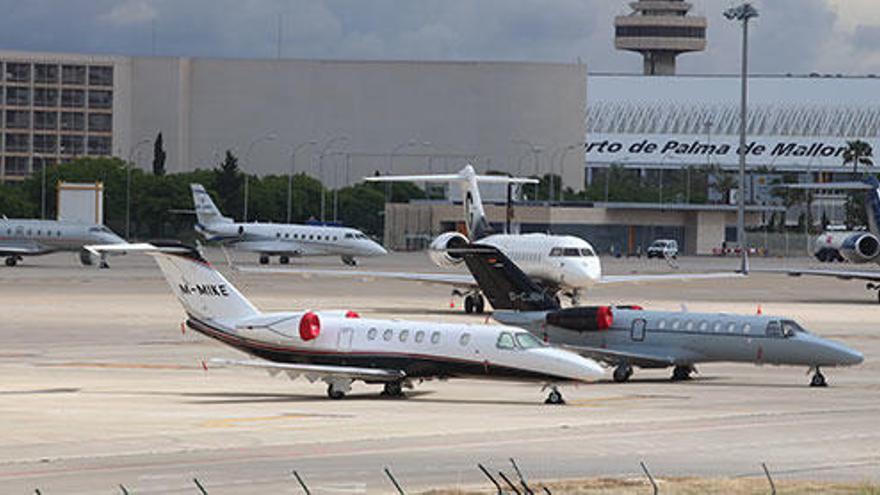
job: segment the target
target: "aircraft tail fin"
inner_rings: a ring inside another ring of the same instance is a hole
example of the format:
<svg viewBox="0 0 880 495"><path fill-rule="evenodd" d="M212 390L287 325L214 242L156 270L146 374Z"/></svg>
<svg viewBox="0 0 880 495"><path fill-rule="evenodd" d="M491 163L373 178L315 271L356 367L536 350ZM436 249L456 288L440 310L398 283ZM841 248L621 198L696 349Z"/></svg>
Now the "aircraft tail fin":
<svg viewBox="0 0 880 495"><path fill-rule="evenodd" d="M870 231L876 235L880 235L880 182L875 176L867 176L864 182L871 188L866 190L865 205L869 227Z"/></svg>
<svg viewBox="0 0 880 495"><path fill-rule="evenodd" d="M199 226L208 226L212 224L223 223L232 223L233 219L223 216L211 198L209 194L201 184L190 184L193 197L194 207Z"/></svg>
<svg viewBox="0 0 880 495"><path fill-rule="evenodd" d="M479 183L512 184L538 183L536 179L488 175L477 175L472 165L468 164L456 174L419 175L397 176L388 176L366 177L365 181L376 182L394 182L398 181L421 182L434 182L457 183L460 187L464 206L465 222L470 240L481 239L492 232L487 218L478 187Z"/></svg>
<svg viewBox="0 0 880 495"><path fill-rule="evenodd" d="M206 320L233 321L243 318L255 316L260 313L244 296L193 247L178 243L133 244L93 245L84 247L89 251L98 255L109 252L141 252L154 257L176 297L189 315Z"/></svg>
<svg viewBox="0 0 880 495"><path fill-rule="evenodd" d="M499 250L495 247L477 244L472 244L460 251L470 272L494 309L499 310L536 311L559 309L559 303L553 295L532 280L513 262Z"/></svg>

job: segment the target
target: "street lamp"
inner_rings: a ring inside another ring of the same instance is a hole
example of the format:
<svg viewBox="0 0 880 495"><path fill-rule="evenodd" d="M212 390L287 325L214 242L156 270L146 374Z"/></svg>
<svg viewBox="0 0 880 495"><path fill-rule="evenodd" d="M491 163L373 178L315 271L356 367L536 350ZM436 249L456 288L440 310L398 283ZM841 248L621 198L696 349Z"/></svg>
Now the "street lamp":
<svg viewBox="0 0 880 495"><path fill-rule="evenodd" d="M737 224L737 239L741 249L746 249L745 228L745 199L744 195L745 183L746 136L747 100L748 33L748 26L749 20L759 16L757 11L750 3L746 2L738 6L727 9L723 14L728 20L741 21L743 30L742 37L741 76L740 126L739 171L739 182Z"/></svg>
<svg viewBox="0 0 880 495"><path fill-rule="evenodd" d="M245 164L250 165L249 158L252 150L257 143L265 141L272 141L277 139L277 135L273 132L265 135L254 138L249 144L246 151L244 159ZM247 222L248 220L249 187L249 176L246 171L245 171L243 216L243 222Z"/></svg>
<svg viewBox="0 0 880 495"><path fill-rule="evenodd" d="M130 241L130 217L131 195L131 168L134 158L139 151L140 146L151 142L151 138L143 138L132 146L130 150L129 157L126 168L126 211L125 234L125 239Z"/></svg>
<svg viewBox="0 0 880 495"><path fill-rule="evenodd" d="M526 139L518 138L511 141L516 144L522 144L526 145L529 149L533 156L533 161L534 173L540 182L540 176L538 178L538 174L539 162L538 156L543 150L543 148L535 145ZM540 183L535 183L535 199L537 202L538 198L539 187Z"/></svg>
<svg viewBox="0 0 880 495"><path fill-rule="evenodd" d="M328 140L322 148L319 157L319 180L321 184L320 218L322 223L325 222L326 192L324 185L323 160L331 146L337 142L346 142L350 140L346 135L341 135Z"/></svg>
<svg viewBox="0 0 880 495"><path fill-rule="evenodd" d="M559 163L559 175L557 180L556 189L556 200L561 202L562 198L562 178L564 171L564 163L566 158L569 151L576 149L583 146L583 143L578 143L572 144L563 148L562 151ZM584 163L581 163L580 167L582 167Z"/></svg>
<svg viewBox="0 0 880 495"><path fill-rule="evenodd" d="M296 157L298 151L303 147L317 144L317 140L311 140L292 147L291 158L291 166L290 173L288 174L287 197L287 201L286 222L291 224L292 206L292 182L295 171Z"/></svg>

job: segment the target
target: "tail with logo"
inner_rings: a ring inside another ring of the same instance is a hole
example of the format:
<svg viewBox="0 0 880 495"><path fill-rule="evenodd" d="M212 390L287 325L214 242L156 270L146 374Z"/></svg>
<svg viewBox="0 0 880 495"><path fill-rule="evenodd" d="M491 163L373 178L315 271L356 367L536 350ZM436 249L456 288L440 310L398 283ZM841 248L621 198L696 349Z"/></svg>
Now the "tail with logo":
<svg viewBox="0 0 880 495"><path fill-rule="evenodd" d="M465 217L465 222L470 240L477 240L492 232L485 212L479 190L478 183L516 184L537 183L537 179L521 178L514 178L505 176L483 175L477 175L474 167L469 164L455 174L417 175L405 176L388 176L366 177L365 181L376 182L399 182L403 181L416 182L427 182L458 183L461 190Z"/></svg>
<svg viewBox="0 0 880 495"><path fill-rule="evenodd" d="M223 216L213 201L208 193L202 185L196 183L190 185L193 197L194 207L197 218L198 225L202 227L207 227L213 224L222 223L233 223L233 219Z"/></svg>
<svg viewBox="0 0 880 495"><path fill-rule="evenodd" d="M153 256L156 260L174 294L189 315L199 319L232 323L243 318L255 316L260 313L225 277L211 266L195 248L177 243L93 245L84 247L95 255L110 252L141 252Z"/></svg>

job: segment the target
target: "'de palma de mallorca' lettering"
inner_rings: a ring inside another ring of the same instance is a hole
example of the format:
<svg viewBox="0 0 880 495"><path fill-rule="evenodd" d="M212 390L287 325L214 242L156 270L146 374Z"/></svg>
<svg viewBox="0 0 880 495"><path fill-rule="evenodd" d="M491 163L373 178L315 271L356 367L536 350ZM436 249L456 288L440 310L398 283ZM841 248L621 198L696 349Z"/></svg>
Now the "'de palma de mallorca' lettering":
<svg viewBox="0 0 880 495"><path fill-rule="evenodd" d="M694 140L687 141L669 140L657 142L644 139L630 144L626 148L627 153L636 155L644 154L703 156L707 155L720 156L732 155L736 156L740 153L739 148L725 143L711 143ZM786 157L841 157L846 148L845 143L841 145L829 144L821 141L805 142L779 141L771 145L763 144L753 141L746 145L745 154L755 156ZM601 141L586 143L586 154L614 154L624 152L625 143L606 139Z"/></svg>

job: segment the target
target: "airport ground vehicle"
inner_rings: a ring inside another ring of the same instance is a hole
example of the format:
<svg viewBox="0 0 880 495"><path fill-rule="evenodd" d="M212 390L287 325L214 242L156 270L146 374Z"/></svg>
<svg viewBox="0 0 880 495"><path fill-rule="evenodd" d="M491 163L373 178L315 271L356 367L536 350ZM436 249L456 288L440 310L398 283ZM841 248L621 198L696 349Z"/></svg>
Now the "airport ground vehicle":
<svg viewBox="0 0 880 495"><path fill-rule="evenodd" d="M677 258L679 248L676 240L668 239L657 239L647 248L646 253L647 258Z"/></svg>

